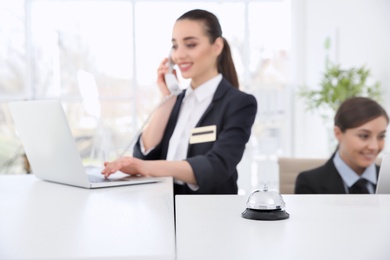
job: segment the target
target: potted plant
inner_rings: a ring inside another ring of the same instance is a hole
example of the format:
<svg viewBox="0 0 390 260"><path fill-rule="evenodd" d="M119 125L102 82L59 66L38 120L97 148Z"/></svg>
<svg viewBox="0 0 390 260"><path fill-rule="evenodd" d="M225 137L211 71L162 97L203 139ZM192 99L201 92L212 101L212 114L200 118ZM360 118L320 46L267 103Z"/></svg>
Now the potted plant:
<svg viewBox="0 0 390 260"><path fill-rule="evenodd" d="M325 69L318 89L311 89L306 85L302 86L298 91L299 96L305 100L307 110L315 112L321 116L329 138L328 142L329 146L328 149L332 152L337 145L333 135L333 118L338 108L343 101L351 97L358 96L362 96L371 98L381 103L381 91L380 82L375 82L369 85L369 81L371 74L370 70L366 66L354 67L348 69L342 68L340 64L332 63L329 59L327 54L325 65ZM329 38L325 42L325 49L329 51L330 43Z"/></svg>
<svg viewBox="0 0 390 260"><path fill-rule="evenodd" d="M329 117L332 117L342 102L348 98L356 96L360 96L369 97L381 103L381 89L379 81L372 84L368 82L371 75L370 71L366 66L354 67L347 69L342 68L341 65L330 62L328 56L326 58L325 71L319 85L320 89L310 89L305 85L299 89L299 96L305 99L305 102L309 111L316 111L324 119L328 121ZM330 45L330 41L328 38L325 42L325 49L329 51Z"/></svg>

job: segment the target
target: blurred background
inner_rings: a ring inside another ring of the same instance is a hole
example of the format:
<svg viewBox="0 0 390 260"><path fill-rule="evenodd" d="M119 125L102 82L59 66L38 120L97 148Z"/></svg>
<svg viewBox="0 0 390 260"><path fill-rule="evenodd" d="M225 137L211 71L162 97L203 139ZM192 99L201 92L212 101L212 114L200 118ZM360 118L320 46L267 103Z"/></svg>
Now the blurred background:
<svg viewBox="0 0 390 260"><path fill-rule="evenodd" d="M225 38L229 41L239 76L241 89L256 96L258 103L258 112L251 138L239 167L239 180L240 194L247 194L264 184L278 189L278 157L303 158L328 158L335 148L332 133L332 117L324 118L319 111L306 109L309 101L298 94L303 86L311 90L319 89L329 61L345 69L365 67L370 70L367 85L380 84L381 104L389 111L390 61L390 15L390 0L299 0L225 1L221 0L197 1L76 0L1 0L0 5L0 174L25 174L31 172L22 146L13 125L7 102L16 100L61 99L76 143L84 163L100 165L106 160L114 159L126 151L145 120L159 101L159 93L155 84L157 67L161 60L168 55L171 44L171 35L174 22L182 13L195 8L206 9L216 14L220 20ZM332 115L333 111L326 110L327 115ZM182 80L182 88L188 83Z"/></svg>

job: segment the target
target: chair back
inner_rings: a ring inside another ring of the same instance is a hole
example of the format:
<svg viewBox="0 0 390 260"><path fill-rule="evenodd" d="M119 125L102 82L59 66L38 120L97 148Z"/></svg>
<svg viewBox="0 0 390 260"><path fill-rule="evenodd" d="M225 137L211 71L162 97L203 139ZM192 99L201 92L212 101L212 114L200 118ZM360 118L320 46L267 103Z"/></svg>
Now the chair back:
<svg viewBox="0 0 390 260"><path fill-rule="evenodd" d="M301 158L291 158L281 157L278 159L279 171L279 192L282 194L294 194L295 186L295 182L297 177L299 173L304 171L313 169L318 167L324 164L329 159L323 159Z"/></svg>

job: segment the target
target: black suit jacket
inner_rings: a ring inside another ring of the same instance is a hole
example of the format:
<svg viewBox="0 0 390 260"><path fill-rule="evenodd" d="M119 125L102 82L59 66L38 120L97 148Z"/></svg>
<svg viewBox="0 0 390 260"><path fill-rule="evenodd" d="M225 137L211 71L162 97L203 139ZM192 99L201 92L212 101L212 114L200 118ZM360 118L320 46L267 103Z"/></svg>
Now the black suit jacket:
<svg viewBox="0 0 390 260"><path fill-rule="evenodd" d="M216 90L211 103L195 127L216 125L217 131L216 141L194 144L190 144L188 148L186 161L190 164L193 170L199 189L196 191L191 190L187 185L175 185L175 194L236 194L238 190L237 183L238 174L236 168L242 157L246 144L249 139L257 110L257 103L255 97L235 89L224 77ZM161 143L153 150L145 156L141 152L139 139L135 147L133 156L145 160L155 160L166 159L169 142L175 128L185 91L178 96L170 116ZM182 140L188 143L189 140Z"/></svg>
<svg viewBox="0 0 390 260"><path fill-rule="evenodd" d="M299 174L296 180L295 190L295 194L346 194L346 192L343 181L340 175L333 162L333 155L323 166L307 171L303 172ZM377 177L379 172L379 167L376 166Z"/></svg>

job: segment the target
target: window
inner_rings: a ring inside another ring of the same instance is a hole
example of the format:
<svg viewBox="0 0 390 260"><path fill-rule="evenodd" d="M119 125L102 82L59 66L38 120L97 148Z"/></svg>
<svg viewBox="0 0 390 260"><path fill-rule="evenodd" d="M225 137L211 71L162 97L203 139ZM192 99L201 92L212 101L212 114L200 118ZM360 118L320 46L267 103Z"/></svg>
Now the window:
<svg viewBox="0 0 390 260"><path fill-rule="evenodd" d="M163 58L167 56L171 45L170 37L175 19L186 11L196 8L208 9L220 18L224 36L229 41L242 89L255 95L258 101L258 114L245 155L239 166L240 178L239 183L243 190L250 190L259 185L259 179L270 181L270 186L277 185L276 155L289 153L288 137L289 119L289 63L291 39L290 1L225 1L194 2L180 1L171 2L159 1L57 1L37 0L15 1L8 0L0 2L0 38L8 40L0 42L0 144L0 173L23 173L23 150L15 133L6 103L10 100L58 98L62 101L73 133L83 159L86 163L101 164L103 160L112 159L124 153L146 119L158 102L159 96L155 83L157 66ZM264 176L263 172L269 172L269 176ZM189 82L183 81L183 88Z"/></svg>

